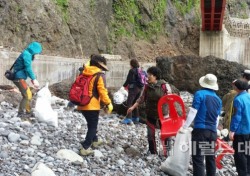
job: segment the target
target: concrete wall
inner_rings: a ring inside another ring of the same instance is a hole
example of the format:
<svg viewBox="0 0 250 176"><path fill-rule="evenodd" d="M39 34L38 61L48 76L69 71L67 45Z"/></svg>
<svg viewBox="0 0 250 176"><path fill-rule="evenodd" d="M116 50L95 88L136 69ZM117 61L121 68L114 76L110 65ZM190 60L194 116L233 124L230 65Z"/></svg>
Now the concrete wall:
<svg viewBox="0 0 250 176"><path fill-rule="evenodd" d="M33 64L34 73L37 75L37 79L41 85L45 85L46 81L48 81L52 84L61 81L65 79L74 79L79 73L78 69L82 64L87 62L88 59L81 59L67 58L51 56L42 55L38 55ZM129 61L120 61L120 56L110 55L105 55L108 61L107 65L110 71L106 72L107 87L112 88L120 88L126 79L128 72L130 68ZM0 85L11 84L13 83L7 80L4 76L4 72L11 67L11 66L20 53L11 52L5 51L0 51ZM154 63L140 63L144 68L145 70L149 67L156 64Z"/></svg>

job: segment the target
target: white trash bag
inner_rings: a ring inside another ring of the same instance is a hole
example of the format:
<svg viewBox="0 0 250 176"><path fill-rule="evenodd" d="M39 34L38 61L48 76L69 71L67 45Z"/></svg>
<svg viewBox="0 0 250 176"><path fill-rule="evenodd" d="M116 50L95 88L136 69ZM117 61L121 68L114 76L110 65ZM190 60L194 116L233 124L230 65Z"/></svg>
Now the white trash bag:
<svg viewBox="0 0 250 176"><path fill-rule="evenodd" d="M160 169L164 172L171 175L176 176L186 176L190 160L191 151L191 134L192 128L187 128L189 129L184 129L185 133L182 133L178 132L176 136L173 151L173 155L169 156L168 157L165 161L161 163Z"/></svg>
<svg viewBox="0 0 250 176"><path fill-rule="evenodd" d="M35 116L38 120L40 122L44 122L48 124L53 126L58 127L58 116L57 112L52 109L51 104L51 93L48 87L48 83L46 83L46 86L42 88L42 89L37 92L37 98L35 107L34 112Z"/></svg>
<svg viewBox="0 0 250 176"><path fill-rule="evenodd" d="M114 104L120 105L120 104L124 103L127 99L128 98L128 94L127 90L125 90L122 86L122 88L118 90L118 91L114 93L113 98Z"/></svg>

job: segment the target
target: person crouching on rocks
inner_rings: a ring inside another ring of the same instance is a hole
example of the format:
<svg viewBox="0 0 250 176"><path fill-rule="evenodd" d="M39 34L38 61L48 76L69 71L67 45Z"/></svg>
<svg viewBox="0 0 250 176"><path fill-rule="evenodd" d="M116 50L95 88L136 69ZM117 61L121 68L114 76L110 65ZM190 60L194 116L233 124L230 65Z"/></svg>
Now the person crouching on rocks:
<svg viewBox="0 0 250 176"><path fill-rule="evenodd" d="M40 43L36 42L31 42L25 50L20 54L15 63L13 68L14 68L15 77L13 81L13 83L17 86L23 97L19 105L18 113L17 116L23 119L28 118L32 116L31 109L31 105L32 93L26 81L28 77L30 78L32 83L34 86L34 88L38 89L39 87L39 83L37 80L32 68L32 63L34 60L36 54L40 54L42 51L42 47Z"/></svg>

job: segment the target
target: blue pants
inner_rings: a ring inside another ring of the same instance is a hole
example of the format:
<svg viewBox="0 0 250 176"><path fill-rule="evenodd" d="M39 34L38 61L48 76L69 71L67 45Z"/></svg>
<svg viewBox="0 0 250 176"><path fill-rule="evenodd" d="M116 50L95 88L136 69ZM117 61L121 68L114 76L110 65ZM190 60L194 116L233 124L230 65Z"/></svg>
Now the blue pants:
<svg viewBox="0 0 250 176"><path fill-rule="evenodd" d="M204 158L206 162L206 168L207 176L215 176L216 172L215 153L215 144L217 137L217 133L213 131L205 129L194 129L192 132L192 151L193 171L193 176L205 176L205 173Z"/></svg>
<svg viewBox="0 0 250 176"><path fill-rule="evenodd" d="M88 149L92 144L92 142L97 141L98 141L97 133L97 129L99 117L99 110L93 110L91 111L81 111L87 122L87 124L88 130L84 141L81 142L81 146L82 145L84 149Z"/></svg>

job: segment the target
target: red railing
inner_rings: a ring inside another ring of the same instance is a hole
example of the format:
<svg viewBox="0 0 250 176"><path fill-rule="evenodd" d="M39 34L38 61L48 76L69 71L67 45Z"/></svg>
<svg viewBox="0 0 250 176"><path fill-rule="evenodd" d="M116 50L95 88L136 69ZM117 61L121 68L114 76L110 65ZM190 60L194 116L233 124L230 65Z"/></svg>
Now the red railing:
<svg viewBox="0 0 250 176"><path fill-rule="evenodd" d="M201 0L202 26L202 31L221 31L223 22L226 0Z"/></svg>

